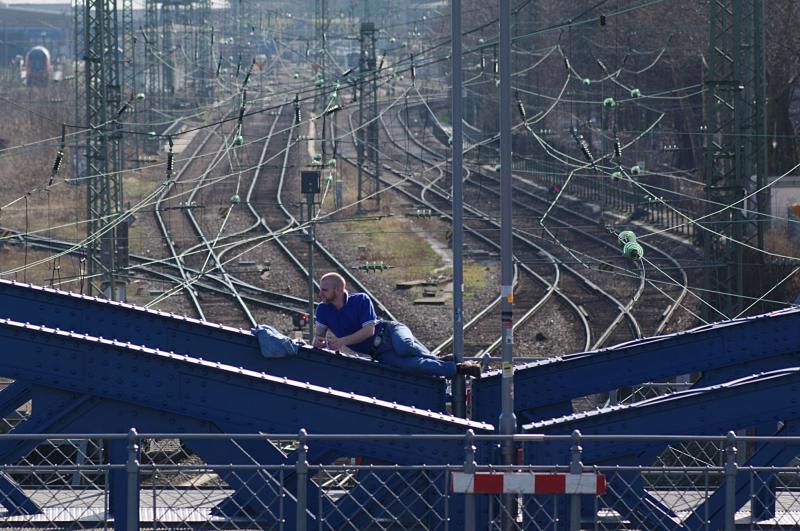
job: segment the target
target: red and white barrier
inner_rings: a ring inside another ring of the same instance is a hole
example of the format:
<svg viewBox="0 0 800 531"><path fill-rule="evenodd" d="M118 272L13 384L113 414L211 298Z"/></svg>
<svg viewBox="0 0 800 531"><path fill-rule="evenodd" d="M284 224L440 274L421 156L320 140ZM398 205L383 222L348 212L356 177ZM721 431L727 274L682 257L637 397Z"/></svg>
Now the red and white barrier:
<svg viewBox="0 0 800 531"><path fill-rule="evenodd" d="M452 493L477 494L532 494L549 495L580 494L601 495L606 493L606 486L605 477L601 474L586 473L582 474L554 473L483 473L469 474L461 472L453 472L451 479Z"/></svg>

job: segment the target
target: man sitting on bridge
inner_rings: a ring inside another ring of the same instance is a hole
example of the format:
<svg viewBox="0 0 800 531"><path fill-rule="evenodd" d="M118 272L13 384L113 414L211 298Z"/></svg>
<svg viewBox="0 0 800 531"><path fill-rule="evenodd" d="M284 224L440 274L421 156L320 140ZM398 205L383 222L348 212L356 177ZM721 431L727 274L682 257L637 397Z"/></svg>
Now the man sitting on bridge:
<svg viewBox="0 0 800 531"><path fill-rule="evenodd" d="M320 302L316 311L316 331L313 345L318 348L329 348L337 351L346 345L355 352L368 355L380 363L412 372L432 376L443 376L451 379L456 373L474 377L480 377L481 371L479 364L473 362L457 363L443 360L435 356L421 343L415 338L407 326L402 323L378 319L371 299L364 293L347 293L345 279L337 273L327 273L320 278ZM336 337L326 341L326 334L330 330Z"/></svg>

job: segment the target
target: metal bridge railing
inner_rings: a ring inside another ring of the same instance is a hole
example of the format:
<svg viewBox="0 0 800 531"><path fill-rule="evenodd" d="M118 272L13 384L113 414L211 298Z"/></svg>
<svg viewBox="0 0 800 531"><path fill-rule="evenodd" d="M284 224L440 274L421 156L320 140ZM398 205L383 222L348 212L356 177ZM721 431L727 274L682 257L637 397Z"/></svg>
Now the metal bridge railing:
<svg viewBox="0 0 800 531"><path fill-rule="evenodd" d="M30 448L22 459L0 466L0 528L137 529L509 529L544 530L687 529L691 530L800 528L800 467L791 457L800 450L799 437L737 437L649 436L514 435L522 463L536 460L537 464L493 465L495 449L504 437L479 435L321 435L137 434L133 429L129 434L0 435L5 456ZM368 454L371 443L406 448L435 441L444 449L462 448L462 453L443 465L402 464L356 456L331 458L338 448L364 448ZM783 457L783 466L756 466L762 454ZM583 460L616 464L590 467ZM202 459L215 454L225 459Z"/></svg>

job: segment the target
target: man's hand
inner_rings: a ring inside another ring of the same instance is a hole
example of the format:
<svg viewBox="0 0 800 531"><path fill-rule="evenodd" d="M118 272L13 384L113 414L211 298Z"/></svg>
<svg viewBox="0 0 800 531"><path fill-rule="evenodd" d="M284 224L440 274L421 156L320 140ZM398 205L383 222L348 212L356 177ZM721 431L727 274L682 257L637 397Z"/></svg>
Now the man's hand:
<svg viewBox="0 0 800 531"><path fill-rule="evenodd" d="M333 338L329 340L328 341L328 348L335 351L339 351L345 344L342 338Z"/></svg>
<svg viewBox="0 0 800 531"><path fill-rule="evenodd" d="M315 336L313 342L313 346L317 348L326 348L328 345L326 340L324 336Z"/></svg>

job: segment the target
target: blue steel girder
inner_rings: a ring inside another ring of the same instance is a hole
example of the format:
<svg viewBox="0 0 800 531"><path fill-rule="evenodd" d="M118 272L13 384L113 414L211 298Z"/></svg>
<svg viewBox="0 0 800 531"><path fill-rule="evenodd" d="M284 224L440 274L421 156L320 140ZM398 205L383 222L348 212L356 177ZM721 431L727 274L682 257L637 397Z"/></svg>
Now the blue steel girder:
<svg viewBox="0 0 800 531"><path fill-rule="evenodd" d="M445 381L441 378L422 377L354 356L336 355L328 351L301 347L297 355L280 358L266 358L261 355L257 341L251 332L102 299L0 279L0 318L64 330L101 338L109 338L138 345L267 373L317 385L440 412L445 410Z"/></svg>
<svg viewBox="0 0 800 531"><path fill-rule="evenodd" d="M791 426L800 415L800 403L796 391L800 381L800 367L770 372L707 388L689 390L625 406L618 406L526 425L525 430L530 433L565 434L577 429L583 434L651 435L718 435L728 431L782 420ZM685 523L676 523L669 515L670 511L646 492L644 484L635 473L619 472L610 477L607 503L625 518L652 530L706 529L692 517ZM655 457L667 447L666 443L659 441L592 441L583 443L582 463L601 466L626 465L650 465ZM529 464L568 464L570 459L569 444L525 443L524 456ZM777 444L763 446L751 459L752 466L783 466L798 453L798 448ZM751 478L740 475L737 484L737 502L740 506L749 500ZM717 493L708 503L708 513L715 518L722 518L719 505L724 503L724 494ZM707 514L704 508L695 514Z"/></svg>
<svg viewBox="0 0 800 531"><path fill-rule="evenodd" d="M486 433L494 430L490 425L300 382L281 377L104 339L0 319L0 337L5 353L0 369L0 375L43 386L137 404L143 407L211 421L221 426L234 424L251 433L295 433L303 427L313 433L462 434L467 428ZM460 445L424 440L412 445L388 440L384 441L354 441L336 443L349 449L343 455L365 455L395 463L445 463L461 457L464 452Z"/></svg>
<svg viewBox="0 0 800 531"><path fill-rule="evenodd" d="M796 366L800 349L800 309L792 308L758 316L711 324L680 333L637 340L604 349L542 360L515 369L515 408L518 418L541 420L549 418L553 410L565 412L571 399L688 373L720 371L716 378L709 374L709 381L715 383L778 368ZM474 418L485 421L493 421L498 417L501 379L499 371L474 381L472 389Z"/></svg>
<svg viewBox="0 0 800 531"><path fill-rule="evenodd" d="M304 427L315 433L363 432L396 434L425 433L459 434L470 428L482 432L491 431L491 426L292 381L288 379L154 350L52 329L0 320L0 335L6 354L0 368L0 374L32 383L33 389L48 391L55 397L67 397L62 412L34 405L49 417L46 430L81 431L87 433L119 431L131 426L146 430L163 426L164 417L207 423L222 432L248 432L293 433ZM455 463L464 458L460 442L422 441L409 446L406 441L373 441L355 440L347 442L314 442L316 453L334 449L341 455L361 455L389 462L406 463ZM276 514L270 508L276 498L268 496L270 484L262 478L255 484L243 475L231 483L240 499L235 504L252 516L260 508L262 515ZM222 458L216 462L235 463L236 458L220 444L204 447L200 455ZM42 432L37 428L38 416L20 426L20 431ZM286 463L265 448L265 460L271 463ZM246 495L255 488L267 495L267 499ZM6 451L6 457L19 456L22 449L18 448ZM50 405L58 401L42 399Z"/></svg>
<svg viewBox="0 0 800 531"><path fill-rule="evenodd" d="M800 398L795 390L800 383L800 368L789 368L752 376L706 388L688 390L628 405L615 406L526 425L524 429L526 433L567 434L579 429L582 434L635 435L668 435L672 434L715 435L760 424L794 419L800 417ZM639 457L651 458L655 448L665 445L657 441L629 440L625 441L593 441L584 445L582 457L584 463L597 465L650 464ZM525 460L535 464L568 464L570 455L568 444L526 443Z"/></svg>

